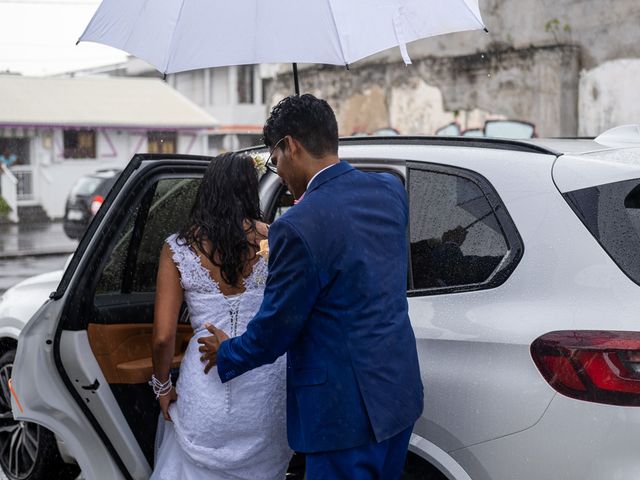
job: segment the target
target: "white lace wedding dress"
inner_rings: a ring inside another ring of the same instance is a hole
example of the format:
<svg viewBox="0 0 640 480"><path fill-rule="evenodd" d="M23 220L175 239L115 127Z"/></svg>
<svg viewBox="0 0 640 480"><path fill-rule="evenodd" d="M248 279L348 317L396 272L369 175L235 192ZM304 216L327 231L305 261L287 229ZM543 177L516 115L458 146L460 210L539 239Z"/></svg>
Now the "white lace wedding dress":
<svg viewBox="0 0 640 480"><path fill-rule="evenodd" d="M172 422L166 422L161 418L156 439L156 460L152 480L199 480L204 479L237 480L283 480L292 453L287 444L285 411L286 381L285 358L281 357L273 364L259 367L222 385L215 368L205 375L196 338L209 335L204 325L210 323L223 330L231 337L242 334L261 305L267 273L267 263L262 258L256 263L250 276L244 280L245 292L231 297L224 296L198 257L188 246L178 244L175 233L166 240L173 253L173 259L179 270L194 333L183 359L176 388L178 399L169 409Z"/></svg>

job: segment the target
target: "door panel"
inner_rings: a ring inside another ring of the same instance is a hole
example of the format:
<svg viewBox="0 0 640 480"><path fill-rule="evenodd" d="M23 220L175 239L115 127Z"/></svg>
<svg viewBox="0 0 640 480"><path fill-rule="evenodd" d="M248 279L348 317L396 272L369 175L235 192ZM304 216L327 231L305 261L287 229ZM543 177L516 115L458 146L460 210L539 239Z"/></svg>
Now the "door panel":
<svg viewBox="0 0 640 480"><path fill-rule="evenodd" d="M147 479L151 472L147 452L149 446L136 435L132 435L133 430L124 411L117 395L118 391L111 388L106 384L106 380L92 355L86 331L67 331L62 334L60 340L60 349L65 370L71 381L74 389L112 443L116 453L128 469L129 477L138 480ZM154 415L157 419L157 409L153 409L148 413L141 410L137 416ZM74 436L82 440L87 434L83 432L75 432ZM86 478L108 478L102 476L100 471L96 476ZM85 466L81 464L84 472Z"/></svg>
<svg viewBox="0 0 640 480"><path fill-rule="evenodd" d="M66 307L62 339L76 334L83 336L85 342L60 342L62 367L69 378L67 384L79 397L79 402L96 427L114 456L121 460L130 478L146 478L153 465L155 435L159 414L158 402L148 384L152 371L152 338L156 277L160 254L166 238L181 229L188 220L200 180L208 162L181 164L174 162L150 162L127 183L104 218L79 266L81 281L69 285L73 289ZM184 351L193 333L184 307L179 318L172 374L175 379ZM83 365L92 365L91 372L81 376ZM122 453L123 444L127 451L139 451L141 456Z"/></svg>
<svg viewBox="0 0 640 480"><path fill-rule="evenodd" d="M90 346L106 379L109 384L145 384L150 379L152 372L152 324L134 324L115 324L111 325L89 324L87 331ZM179 325L176 337L175 346L176 354L173 359L171 368L179 369L180 363L193 332L190 325Z"/></svg>

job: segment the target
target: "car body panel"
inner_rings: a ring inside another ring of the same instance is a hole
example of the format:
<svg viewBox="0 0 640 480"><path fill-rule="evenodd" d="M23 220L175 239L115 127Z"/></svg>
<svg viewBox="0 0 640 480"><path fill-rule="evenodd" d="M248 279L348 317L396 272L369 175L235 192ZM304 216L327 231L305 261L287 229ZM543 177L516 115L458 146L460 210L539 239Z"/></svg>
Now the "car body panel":
<svg viewBox="0 0 640 480"><path fill-rule="evenodd" d="M582 155L566 155L559 157L553 169L553 178L559 190L563 193L604 184L640 178L640 148L625 148L595 152Z"/></svg>
<svg viewBox="0 0 640 480"><path fill-rule="evenodd" d="M517 479L598 480L623 480L640 478L640 466L637 440L640 429L640 409L633 407L623 407L595 404L557 395L540 421L531 429L450 453L452 457L472 471L474 480ZM524 477L519 472L528 472Z"/></svg>
<svg viewBox="0 0 640 480"><path fill-rule="evenodd" d="M12 410L16 419L30 421L43 425L60 437L80 466L85 477L97 479L106 478L117 480L124 478L117 464L105 448L103 442L82 410L78 406L60 376L54 357L53 341L58 319L64 304L59 301L48 301L36 312L35 321L28 322L20 334L13 372L13 388L16 393L12 398Z"/></svg>
<svg viewBox="0 0 640 480"><path fill-rule="evenodd" d="M560 447L583 448L575 443L588 436L589 418L596 418L595 432L608 433L621 421L630 421L615 443L629 442L637 432L639 409L606 406L569 399L553 391L535 366L529 349L534 339L554 330L590 329L637 330L637 313L640 309L638 287L618 267L589 233L561 194L562 186L574 185L571 171L581 163L600 162L610 149L590 141L484 142L450 142L440 139L435 143L379 139L344 142L340 147L340 157L366 169L387 168L406 179L406 162L471 170L492 185L524 243L524 254L507 280L497 288L434 295L418 293L409 297L409 312L416 336L425 391L424 414L416 424L410 447L452 480L567 478L613 478L615 472L637 473L640 465L637 455L631 456L632 446L619 446L625 464L616 471L613 454L594 475L580 462L565 460ZM93 394L81 388L97 379L102 386L104 382L83 330L58 332L57 323L67 299L99 261L92 254L117 223L129 195L151 170L181 163L204 166L204 160L182 157L165 161L158 157L135 157L95 218L53 301L46 304L22 333L15 369L17 392L27 407L16 417L42 423L60 435L82 466L95 462L84 474L89 478L106 478L100 468L115 472L119 460L125 467L124 478L146 478L148 464L135 448L135 437L124 421L116 399L101 387ZM266 212L273 207L273 196L282 189L280 179L270 175L261 181L262 207ZM35 382L48 389L52 398L46 401L23 386ZM600 165L589 172L589 183L613 174ZM608 163L610 171L626 172L625 162ZM60 359L46 341L55 339L61 352ZM596 154L562 155L562 150ZM593 459L599 450L590 444L588 450ZM22 352L38 351L32 359ZM38 370L40 363L48 361L46 369ZM593 444L605 449L599 437Z"/></svg>
<svg viewBox="0 0 640 480"><path fill-rule="evenodd" d="M26 323L48 297L51 292L55 290L63 274L63 270L59 270L30 277L15 285L2 294L0 301L0 338L8 337L17 339L20 332Z"/></svg>

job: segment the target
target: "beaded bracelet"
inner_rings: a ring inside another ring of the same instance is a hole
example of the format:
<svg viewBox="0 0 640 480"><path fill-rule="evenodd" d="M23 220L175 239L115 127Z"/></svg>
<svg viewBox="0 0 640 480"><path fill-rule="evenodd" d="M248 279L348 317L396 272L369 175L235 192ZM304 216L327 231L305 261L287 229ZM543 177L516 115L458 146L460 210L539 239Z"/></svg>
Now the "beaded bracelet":
<svg viewBox="0 0 640 480"><path fill-rule="evenodd" d="M166 382L161 382L156 378L155 374L152 374L152 378L148 383L153 389L153 391L156 396L156 400L158 400L160 396L165 396L169 394L173 386L172 381L170 376Z"/></svg>

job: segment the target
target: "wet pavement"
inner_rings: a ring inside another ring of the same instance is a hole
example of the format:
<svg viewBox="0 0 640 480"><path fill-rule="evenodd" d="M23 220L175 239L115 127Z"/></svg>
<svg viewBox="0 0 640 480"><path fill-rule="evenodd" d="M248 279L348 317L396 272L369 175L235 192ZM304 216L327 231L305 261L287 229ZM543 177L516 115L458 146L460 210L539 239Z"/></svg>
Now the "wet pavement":
<svg viewBox="0 0 640 480"><path fill-rule="evenodd" d="M50 222L52 223L38 224L0 225L0 260L11 258L33 255L48 255L55 254L59 255L72 253L78 245L78 241L68 238L64 232L61 222Z"/></svg>
<svg viewBox="0 0 640 480"><path fill-rule="evenodd" d="M64 233L61 223L49 223L45 224L21 225L0 225L0 294L17 283L32 276L56 270L62 269L70 255L75 251L78 241L69 239Z"/></svg>

